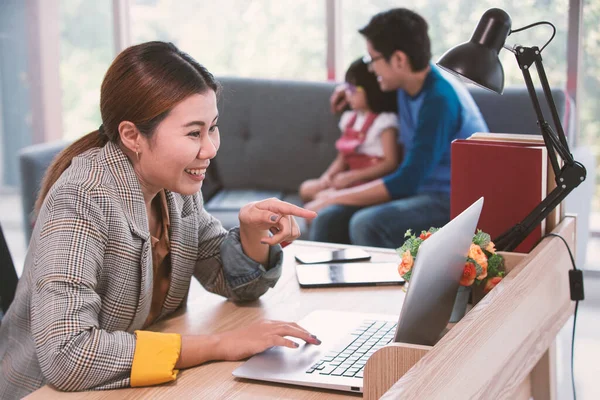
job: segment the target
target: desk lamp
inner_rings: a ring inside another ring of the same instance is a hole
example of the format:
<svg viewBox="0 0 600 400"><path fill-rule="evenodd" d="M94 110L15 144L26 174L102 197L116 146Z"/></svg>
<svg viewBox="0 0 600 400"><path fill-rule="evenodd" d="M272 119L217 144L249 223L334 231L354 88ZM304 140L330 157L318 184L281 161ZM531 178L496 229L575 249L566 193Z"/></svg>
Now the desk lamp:
<svg viewBox="0 0 600 400"><path fill-rule="evenodd" d="M542 21L511 31L511 18L504 10L493 8L486 11L481 18L469 42L461 44L447 51L437 62L438 66L479 86L502 95L504 84L504 71L498 55L503 47L515 55L525 81L530 98L533 105L552 167L555 174L556 188L521 221L493 240L498 250L505 251L513 251L550 212L576 187L586 178L586 168L580 163L575 161L569 149L543 66L541 53L554 37L556 29L550 22ZM545 45L540 50L537 46L527 47L516 44L513 48L505 46L505 41L509 35L543 24L553 27L553 34ZM545 119L531 78L530 69L534 63L552 116L557 134ZM558 155L563 161L563 167L559 165Z"/></svg>

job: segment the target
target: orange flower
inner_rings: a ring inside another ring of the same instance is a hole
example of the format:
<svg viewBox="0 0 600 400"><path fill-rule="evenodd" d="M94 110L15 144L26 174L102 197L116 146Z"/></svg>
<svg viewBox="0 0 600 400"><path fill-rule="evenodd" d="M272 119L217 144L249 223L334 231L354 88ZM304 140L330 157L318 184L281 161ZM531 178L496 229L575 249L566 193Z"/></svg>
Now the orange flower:
<svg viewBox="0 0 600 400"><path fill-rule="evenodd" d="M463 275L460 281L460 285L463 286L470 286L474 283L477 272L476 273L476 268L474 264L470 262L466 262L463 271Z"/></svg>
<svg viewBox="0 0 600 400"><path fill-rule="evenodd" d="M398 267L398 271L401 276L407 273L412 269L414 262L413 258L410 252L410 250L406 250L402 255L402 260Z"/></svg>
<svg viewBox="0 0 600 400"><path fill-rule="evenodd" d="M486 247L486 249L485 250L493 254L497 253L496 252L495 246L493 242L491 240Z"/></svg>
<svg viewBox="0 0 600 400"><path fill-rule="evenodd" d="M484 293L487 293L493 289L502 279L502 277L496 276L498 277L494 277L488 280L487 281L484 287Z"/></svg>
<svg viewBox="0 0 600 400"><path fill-rule="evenodd" d="M468 257L474 260L481 266L483 270L481 274L476 279L480 280L484 279L487 275L487 270L488 264L487 259L481 248L477 245L472 243L470 247Z"/></svg>
<svg viewBox="0 0 600 400"><path fill-rule="evenodd" d="M431 236L433 234L430 232L424 232L426 233L421 233L419 237L420 239L425 240Z"/></svg>

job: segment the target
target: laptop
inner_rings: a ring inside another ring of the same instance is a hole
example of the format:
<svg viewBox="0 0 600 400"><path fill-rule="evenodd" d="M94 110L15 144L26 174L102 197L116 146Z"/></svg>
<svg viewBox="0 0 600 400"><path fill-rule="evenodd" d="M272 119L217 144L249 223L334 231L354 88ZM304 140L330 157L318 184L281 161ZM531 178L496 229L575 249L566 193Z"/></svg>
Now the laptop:
<svg viewBox="0 0 600 400"><path fill-rule="evenodd" d="M234 377L362 393L364 368L369 357L376 351L392 341L415 344L434 345L444 332L449 320L463 271L465 261L483 205L482 197L468 208L421 244L399 318L395 315L316 310L297 323L322 340L321 346L306 344L296 349L273 347L252 357L233 372Z"/></svg>

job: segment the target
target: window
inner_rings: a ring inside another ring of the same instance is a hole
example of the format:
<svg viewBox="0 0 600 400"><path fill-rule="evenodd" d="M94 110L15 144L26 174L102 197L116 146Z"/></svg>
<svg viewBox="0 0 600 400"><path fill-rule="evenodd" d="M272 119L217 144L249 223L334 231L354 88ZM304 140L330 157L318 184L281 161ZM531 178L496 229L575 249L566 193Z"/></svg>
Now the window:
<svg viewBox="0 0 600 400"><path fill-rule="evenodd" d="M245 0L229 0L215 1L133 0L131 6L131 26L133 42L138 43L153 40L171 41L206 67L215 75L232 75L246 77L299 79L306 80L326 80L326 31L324 2L311 0L282 1L278 0L249 1Z"/></svg>
<svg viewBox="0 0 600 400"><path fill-rule="evenodd" d="M600 120L597 115L600 108L600 2L591 0L585 0L583 6L582 62L580 69L579 95L580 143L589 147L596 158L597 169L596 173L596 186L600 185L600 174L598 170L600 166ZM600 231L600 194L597 189L594 199L593 208L596 215L592 218L591 227L596 232ZM590 176L593 171L589 171Z"/></svg>
<svg viewBox="0 0 600 400"><path fill-rule="evenodd" d="M0 2L0 196L6 187L17 187L19 182L19 168L17 154L19 149L31 143L32 132L32 113L29 90L31 75L29 69L30 55L28 54L27 17L25 4L19 2Z"/></svg>
<svg viewBox="0 0 600 400"><path fill-rule="evenodd" d="M396 7L405 7L416 11L427 20L432 44L432 61L435 62L445 51L458 44L468 41L480 18L488 8L498 7L498 2L493 0L483 0L475 2L471 0L459 0L453 1L431 0L398 1L390 0L356 0L351 2L344 2L342 10L343 50L343 71L338 71L337 76L343 77L346 68L353 60L366 52L364 38L356 31L368 23L370 17L379 12ZM557 29L556 37L544 51L544 65L551 87L563 87L566 82L566 43L568 0L512 0L503 2L500 7L511 16L513 29L519 28L538 21L547 20L553 23ZM529 46L542 46L551 37L551 29L546 26L539 26L526 31L517 33L507 39L507 45L521 44ZM503 49L499 55L505 71L505 85L524 85L523 78L513 54ZM532 74L535 82L537 78L536 74Z"/></svg>
<svg viewBox="0 0 600 400"><path fill-rule="evenodd" d="M101 123L101 119L99 106L101 82L114 56L113 43L112 8L112 2L106 1L93 2L78 0L60 0L61 43L60 70L62 95L64 139L74 140L98 128Z"/></svg>

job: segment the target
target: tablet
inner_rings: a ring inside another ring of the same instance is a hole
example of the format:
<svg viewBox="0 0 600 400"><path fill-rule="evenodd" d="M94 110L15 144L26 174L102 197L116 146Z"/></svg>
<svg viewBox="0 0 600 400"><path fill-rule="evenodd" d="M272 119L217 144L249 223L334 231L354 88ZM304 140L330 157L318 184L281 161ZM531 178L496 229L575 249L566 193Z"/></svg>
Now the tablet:
<svg viewBox="0 0 600 400"><path fill-rule="evenodd" d="M305 251L295 254L295 257L298 262L305 264L338 263L352 261L367 261L372 257L365 250L358 248L347 248L345 249L311 251L313 252Z"/></svg>
<svg viewBox="0 0 600 400"><path fill-rule="evenodd" d="M300 264L296 265L296 272L298 281L301 287L333 287L356 286L397 285L401 285L405 282L398 272L398 263L381 262L375 263L355 263L304 264Z"/></svg>

